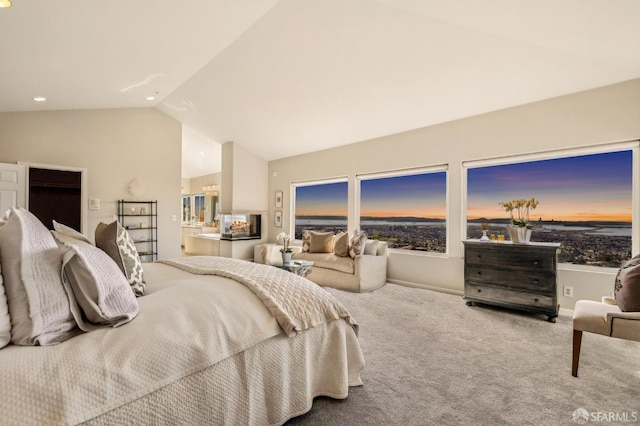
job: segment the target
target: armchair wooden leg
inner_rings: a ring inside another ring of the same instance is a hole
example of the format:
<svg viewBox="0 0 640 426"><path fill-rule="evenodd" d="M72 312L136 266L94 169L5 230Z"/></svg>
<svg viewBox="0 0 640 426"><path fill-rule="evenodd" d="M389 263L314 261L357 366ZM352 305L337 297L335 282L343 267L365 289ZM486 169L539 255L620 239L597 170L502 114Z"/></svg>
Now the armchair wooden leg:
<svg viewBox="0 0 640 426"><path fill-rule="evenodd" d="M580 355L582 335L583 332L581 330L577 330L573 329L573 347L572 370L572 376L577 377L578 368Z"/></svg>

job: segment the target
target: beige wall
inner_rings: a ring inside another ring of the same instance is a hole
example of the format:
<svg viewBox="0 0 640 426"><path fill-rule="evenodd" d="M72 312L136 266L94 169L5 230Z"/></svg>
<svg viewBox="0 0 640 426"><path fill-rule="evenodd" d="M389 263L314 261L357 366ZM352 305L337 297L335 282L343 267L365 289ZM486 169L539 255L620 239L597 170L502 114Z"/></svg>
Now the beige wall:
<svg viewBox="0 0 640 426"><path fill-rule="evenodd" d="M218 185L219 187L221 180L221 173L215 173L187 179L189 182L189 191L191 191L186 194L203 194L203 186Z"/></svg>
<svg viewBox="0 0 640 426"><path fill-rule="evenodd" d="M269 226L269 240L273 242L278 232L290 229L290 184L294 182L346 176L349 180L349 210L352 216L355 208L355 178L357 174L436 165L448 165L449 192L448 203L448 255L443 257L397 252L390 253L388 275L390 281L462 294L463 286L462 239L463 195L462 162L570 148L581 147L640 138L640 79L616 85L425 128L315 153L269 162L269 206L271 214L276 210L273 201L275 191L284 190L283 229ZM587 271L564 268L560 273L559 289L564 285L574 286L574 299L559 296L561 307L571 309L577 299L598 299L612 291L615 270L598 268ZM351 231L355 224L349 223Z"/></svg>
<svg viewBox="0 0 640 426"><path fill-rule="evenodd" d="M257 212L268 211L268 163L264 160L233 141L222 145L222 164L220 198L222 212Z"/></svg>
<svg viewBox="0 0 640 426"><path fill-rule="evenodd" d="M128 191L129 183L135 178L140 178L146 185L146 192L139 199L158 201L158 234L160 259L180 256L181 127L181 123L154 109L125 109L7 113L0 113L0 162L13 163L19 161L77 167L88 169L88 197L101 199L101 210L88 210L88 234L93 240L93 232L100 221L113 221L117 211L117 199L135 199Z"/></svg>

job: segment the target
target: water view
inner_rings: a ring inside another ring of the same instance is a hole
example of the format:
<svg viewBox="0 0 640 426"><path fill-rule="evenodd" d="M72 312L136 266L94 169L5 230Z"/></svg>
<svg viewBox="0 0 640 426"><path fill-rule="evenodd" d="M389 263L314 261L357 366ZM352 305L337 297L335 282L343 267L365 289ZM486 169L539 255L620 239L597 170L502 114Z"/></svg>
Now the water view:
<svg viewBox="0 0 640 426"><path fill-rule="evenodd" d="M588 222L588 225L552 222L554 223L537 223L533 230L532 242L558 242L562 244L558 259L562 263L610 267L617 268L631 257L631 224L622 222L614 225L610 222ZM410 220L405 218L361 219L361 229L367 233L369 238L387 241L390 248L441 253L446 252L446 222L439 220ZM322 218L297 218L295 234L297 239L301 238L303 229L338 232L347 230L347 218L326 219ZM503 234L508 241L507 222L503 220L487 221L489 234ZM478 238L482 237L481 222L469 222L467 228L467 238Z"/></svg>

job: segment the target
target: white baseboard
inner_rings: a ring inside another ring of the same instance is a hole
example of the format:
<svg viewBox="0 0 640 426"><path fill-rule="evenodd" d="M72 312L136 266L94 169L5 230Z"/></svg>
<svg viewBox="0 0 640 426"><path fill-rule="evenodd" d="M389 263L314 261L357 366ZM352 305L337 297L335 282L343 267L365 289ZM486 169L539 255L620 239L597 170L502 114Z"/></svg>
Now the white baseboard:
<svg viewBox="0 0 640 426"><path fill-rule="evenodd" d="M408 287L418 288L450 294L461 296L465 295L463 291L456 290L416 283L393 279L393 280L388 279L387 282ZM564 316L573 317L573 309L561 308L559 310L559 315Z"/></svg>
<svg viewBox="0 0 640 426"><path fill-rule="evenodd" d="M389 280L388 278L387 282L390 283L404 286L409 287L420 288L439 292L456 295L463 296L464 292L459 290L449 289L440 287L432 286L425 284L421 284L410 282L399 280Z"/></svg>

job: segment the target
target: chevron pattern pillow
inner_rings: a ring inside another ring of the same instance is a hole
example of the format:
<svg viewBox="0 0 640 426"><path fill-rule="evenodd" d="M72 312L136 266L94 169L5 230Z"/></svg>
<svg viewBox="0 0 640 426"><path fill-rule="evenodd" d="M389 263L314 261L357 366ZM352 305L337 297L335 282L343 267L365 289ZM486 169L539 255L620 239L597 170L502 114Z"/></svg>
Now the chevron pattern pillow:
<svg viewBox="0 0 640 426"><path fill-rule="evenodd" d="M108 254L116 263L127 279L136 296L143 296L145 286L142 263L138 254L134 241L128 232L117 220L109 224L99 223L95 232L95 238L96 246Z"/></svg>

